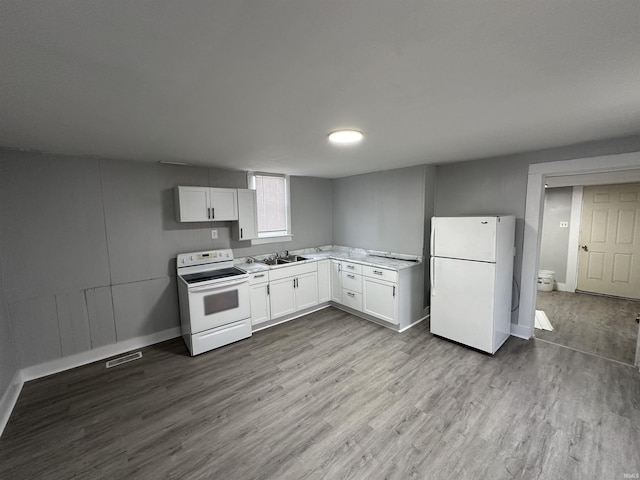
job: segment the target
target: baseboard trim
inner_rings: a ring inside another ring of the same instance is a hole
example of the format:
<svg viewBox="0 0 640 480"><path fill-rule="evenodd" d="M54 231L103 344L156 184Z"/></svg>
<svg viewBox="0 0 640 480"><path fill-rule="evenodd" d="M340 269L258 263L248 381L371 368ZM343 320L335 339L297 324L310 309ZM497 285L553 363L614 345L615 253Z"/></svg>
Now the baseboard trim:
<svg viewBox="0 0 640 480"><path fill-rule="evenodd" d="M24 382L21 370L18 370L15 374L9 386L0 400L0 437L1 437L12 413L22 389Z"/></svg>
<svg viewBox="0 0 640 480"><path fill-rule="evenodd" d="M137 337L76 354L66 357L49 361L22 369L21 373L24 382L40 378L74 368L122 354L134 349L145 347L181 336L181 331L180 327L174 327L163 331L144 336Z"/></svg>
<svg viewBox="0 0 640 480"><path fill-rule="evenodd" d="M516 324L511 324L511 328L510 335L527 340L531 339L533 335L532 328L528 326L524 326Z"/></svg>
<svg viewBox="0 0 640 480"><path fill-rule="evenodd" d="M403 328L398 330L398 333L402 333L406 331L416 325L429 318L429 315L427 315L414 322L407 326Z"/></svg>
<svg viewBox="0 0 640 480"><path fill-rule="evenodd" d="M254 330L252 327L252 333L255 333L290 321L301 317L321 310L330 306L332 306L328 303L326 303L319 306L310 307L309 309L286 316L282 317L266 322L262 325L258 325Z"/></svg>
<svg viewBox="0 0 640 480"><path fill-rule="evenodd" d="M576 291L573 289L571 289L567 283L560 283L556 282L556 289L557 291L574 293Z"/></svg>

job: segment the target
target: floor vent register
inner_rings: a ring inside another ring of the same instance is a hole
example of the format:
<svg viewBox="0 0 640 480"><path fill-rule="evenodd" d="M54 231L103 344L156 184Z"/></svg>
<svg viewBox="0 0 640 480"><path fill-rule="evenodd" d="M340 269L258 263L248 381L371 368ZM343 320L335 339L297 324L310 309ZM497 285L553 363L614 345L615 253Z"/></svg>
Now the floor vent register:
<svg viewBox="0 0 640 480"><path fill-rule="evenodd" d="M142 352L134 352L136 353L129 354L106 362L106 368L110 368L142 358Z"/></svg>

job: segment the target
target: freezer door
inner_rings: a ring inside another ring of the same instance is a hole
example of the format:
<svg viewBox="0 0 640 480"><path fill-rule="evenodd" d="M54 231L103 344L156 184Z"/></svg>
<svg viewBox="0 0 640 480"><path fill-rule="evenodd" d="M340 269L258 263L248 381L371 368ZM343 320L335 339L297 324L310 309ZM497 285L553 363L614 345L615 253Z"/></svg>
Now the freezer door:
<svg viewBox="0 0 640 480"><path fill-rule="evenodd" d="M496 262L496 234L498 217L434 217L432 221L431 244L431 256L455 258L489 262Z"/></svg>
<svg viewBox="0 0 640 480"><path fill-rule="evenodd" d="M430 320L432 333L490 353L494 353L493 339L494 321L494 306L495 264L434 257L431 261L433 280L431 291Z"/></svg>

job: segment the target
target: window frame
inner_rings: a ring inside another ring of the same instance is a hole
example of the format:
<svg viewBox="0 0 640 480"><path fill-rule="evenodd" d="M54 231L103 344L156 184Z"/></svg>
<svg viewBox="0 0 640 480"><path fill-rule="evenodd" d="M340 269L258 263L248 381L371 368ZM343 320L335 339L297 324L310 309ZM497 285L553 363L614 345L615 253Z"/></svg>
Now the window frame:
<svg viewBox="0 0 640 480"><path fill-rule="evenodd" d="M256 177L260 176L265 177L279 177L285 179L285 193L284 195L286 215L286 230L284 230L273 232L260 232L258 225L258 238L251 241L252 245L292 241L293 237L291 225L291 210L290 179L289 175L263 172L247 172L247 181L248 189L257 190Z"/></svg>

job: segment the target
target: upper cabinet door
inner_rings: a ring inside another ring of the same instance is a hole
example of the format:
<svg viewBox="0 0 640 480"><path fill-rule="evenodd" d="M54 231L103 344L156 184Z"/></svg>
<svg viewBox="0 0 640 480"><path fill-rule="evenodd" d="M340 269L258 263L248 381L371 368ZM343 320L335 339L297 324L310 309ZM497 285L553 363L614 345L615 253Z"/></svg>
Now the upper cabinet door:
<svg viewBox="0 0 640 480"><path fill-rule="evenodd" d="M175 202L176 220L179 222L201 222L210 220L210 187L178 186L175 190Z"/></svg>
<svg viewBox="0 0 640 480"><path fill-rule="evenodd" d="M211 204L210 202L211 212L211 221L223 221L238 220L237 197L237 189L214 188L210 188Z"/></svg>
<svg viewBox="0 0 640 480"><path fill-rule="evenodd" d="M238 200L238 222L236 236L237 240L248 240L258 238L257 215L257 211L256 190L239 189L237 190Z"/></svg>

